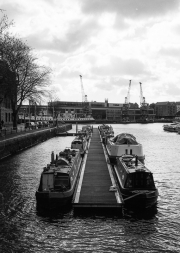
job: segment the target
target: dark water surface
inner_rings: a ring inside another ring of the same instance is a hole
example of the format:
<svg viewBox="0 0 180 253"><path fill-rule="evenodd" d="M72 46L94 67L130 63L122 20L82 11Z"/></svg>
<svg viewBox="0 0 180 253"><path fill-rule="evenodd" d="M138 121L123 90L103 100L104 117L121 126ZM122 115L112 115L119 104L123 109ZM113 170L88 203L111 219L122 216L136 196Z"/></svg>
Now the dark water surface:
<svg viewBox="0 0 180 253"><path fill-rule="evenodd" d="M43 167L50 162L50 157L51 151L60 152L64 147L69 147L74 137L57 137L49 140L8 159L0 163L0 195L2 211L0 217L0 253L20 253L39 252L44 253L49 252L53 253L58 252L105 252L140 253L142 252L155 253L161 252L172 253L180 252L180 134L164 132L161 123L155 123L153 124L142 124L112 125L116 134L124 132L134 134L137 139L143 146L146 165L153 172L156 185L160 193L157 206L154 210L141 212L128 210L124 210L124 214L122 218L112 217L74 217L71 208L65 212L47 213L37 212L36 207L35 192L38 186L41 172ZM2 203L2 195L4 199L4 206ZM75 131L75 125L72 130Z"/></svg>

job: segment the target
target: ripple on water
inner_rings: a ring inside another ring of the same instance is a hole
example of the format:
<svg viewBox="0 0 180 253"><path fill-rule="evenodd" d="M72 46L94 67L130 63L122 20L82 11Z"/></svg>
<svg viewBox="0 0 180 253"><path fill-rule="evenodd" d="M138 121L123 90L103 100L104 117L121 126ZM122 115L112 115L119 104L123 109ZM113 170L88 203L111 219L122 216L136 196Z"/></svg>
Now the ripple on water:
<svg viewBox="0 0 180 253"><path fill-rule="evenodd" d="M4 161L0 166L0 191L3 195L4 199L3 215L0 216L0 252L4 253L9 252L38 252L45 253L49 252L53 253L58 252L107 252L138 253L143 252L155 253L164 252L173 253L180 252L180 245L179 241L180 233L180 194L180 181L179 158L180 147L179 143L180 135L173 133L167 133L162 130L162 124L140 124L114 125L113 126L116 135L123 132L128 132L135 135L137 139L143 146L147 166L152 170L157 187L160 195L158 199L157 207L151 211L138 212L130 210L124 210L123 218L91 217L73 217L73 209L69 209L64 212L60 211L47 213L36 209L35 192L38 186L42 169L50 160L51 151L57 153L66 147L69 147L71 142L74 137L56 137L40 144ZM72 131L75 131L75 124Z"/></svg>

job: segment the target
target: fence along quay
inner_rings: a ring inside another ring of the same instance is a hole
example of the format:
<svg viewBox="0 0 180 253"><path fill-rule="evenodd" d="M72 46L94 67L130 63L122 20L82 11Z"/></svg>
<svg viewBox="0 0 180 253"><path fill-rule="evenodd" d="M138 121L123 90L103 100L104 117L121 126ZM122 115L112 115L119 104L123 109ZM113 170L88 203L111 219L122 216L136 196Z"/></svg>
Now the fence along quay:
<svg viewBox="0 0 180 253"><path fill-rule="evenodd" d="M107 156L102 143L98 129L94 128L87 152L85 155L79 179L72 202L74 213L76 215L80 214L97 213L107 214L108 213L112 215L122 215L122 210L123 202L122 197L119 191L110 166L107 162Z"/></svg>

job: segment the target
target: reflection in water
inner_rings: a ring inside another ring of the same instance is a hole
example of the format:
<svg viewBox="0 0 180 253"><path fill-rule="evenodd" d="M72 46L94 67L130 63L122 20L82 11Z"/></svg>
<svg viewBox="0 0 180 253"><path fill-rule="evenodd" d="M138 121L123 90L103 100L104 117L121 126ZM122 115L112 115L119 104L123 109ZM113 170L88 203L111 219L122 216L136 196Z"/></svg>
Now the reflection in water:
<svg viewBox="0 0 180 253"><path fill-rule="evenodd" d="M51 151L57 153L66 147L70 147L70 144L74 137L56 137L38 145L0 163L0 205L2 208L0 219L0 252L4 253L9 252L52 252L50 253L61 252L133 252L170 252L175 253L180 251L180 245L179 241L180 231L180 224L179 213L180 199L179 194L180 190L179 153L179 141L180 136L175 133L167 133L162 130L162 124L128 124L126 125L112 125L116 134L125 132L133 134L143 146L145 155L145 162L148 168L153 172L156 185L160 193L157 206L151 210L135 210L123 209L123 217L112 217L92 215L82 217L74 216L72 209L62 210L57 210L54 212L46 212L37 208L36 204L35 193L38 186L42 169L50 160ZM72 131L75 131L75 125Z"/></svg>
<svg viewBox="0 0 180 253"><path fill-rule="evenodd" d="M158 211L157 205L156 205L152 207L147 209L129 209L131 208L125 209L124 207L123 212L123 217L125 218L129 218L135 220L144 220L142 219L146 220L155 218Z"/></svg>

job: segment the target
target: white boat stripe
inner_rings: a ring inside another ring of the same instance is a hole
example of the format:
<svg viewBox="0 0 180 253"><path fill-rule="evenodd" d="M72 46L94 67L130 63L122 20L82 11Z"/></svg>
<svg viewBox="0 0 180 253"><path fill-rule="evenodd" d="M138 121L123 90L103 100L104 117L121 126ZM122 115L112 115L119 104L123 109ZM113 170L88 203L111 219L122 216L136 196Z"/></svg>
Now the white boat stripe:
<svg viewBox="0 0 180 253"><path fill-rule="evenodd" d="M74 203L78 203L79 201L80 194L82 185L83 178L85 169L86 162L88 154L88 150L90 145L91 139L90 140L88 144L88 147L84 156L82 167L81 171L81 175L79 180L77 189L75 198Z"/></svg>
<svg viewBox="0 0 180 253"><path fill-rule="evenodd" d="M112 184L114 186L117 188L117 186L113 176L111 167L107 162L107 165L108 169ZM116 196L117 203L122 203L122 201L119 193L118 190L115 192L115 198ZM103 143L102 145L103 149L106 160L107 161L109 159L107 155L107 153L105 149ZM101 137L101 141L102 143L102 139Z"/></svg>

